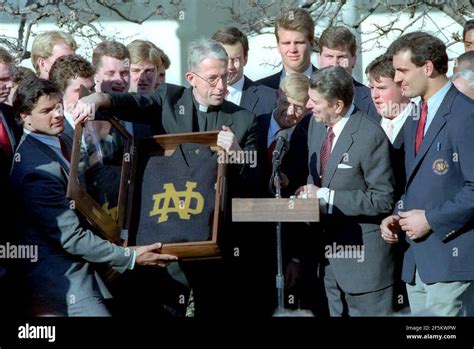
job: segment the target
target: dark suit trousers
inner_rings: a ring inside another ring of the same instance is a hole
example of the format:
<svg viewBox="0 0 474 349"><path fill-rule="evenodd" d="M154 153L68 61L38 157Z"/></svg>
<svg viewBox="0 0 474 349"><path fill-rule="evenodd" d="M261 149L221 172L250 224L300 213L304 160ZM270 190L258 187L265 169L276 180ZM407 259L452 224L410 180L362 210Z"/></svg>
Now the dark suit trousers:
<svg viewBox="0 0 474 349"><path fill-rule="evenodd" d="M352 294L344 292L339 286L329 263L324 268L324 281L326 293L328 301L330 316L332 317L349 316L353 317L362 316L388 316L393 315L394 286L390 286L381 290L359 294Z"/></svg>

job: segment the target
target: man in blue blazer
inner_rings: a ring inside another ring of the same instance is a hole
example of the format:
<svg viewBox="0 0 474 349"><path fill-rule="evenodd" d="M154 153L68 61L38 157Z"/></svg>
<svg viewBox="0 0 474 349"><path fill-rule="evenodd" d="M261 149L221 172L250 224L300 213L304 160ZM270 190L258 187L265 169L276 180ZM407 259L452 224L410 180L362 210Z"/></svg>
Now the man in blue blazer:
<svg viewBox="0 0 474 349"><path fill-rule="evenodd" d="M25 245L34 245L38 247L37 260L23 263L19 273L23 282L31 315L80 316L110 316L105 302L111 295L97 270L97 264L107 264L115 270L121 272L134 268L135 264L140 265L165 266L169 261L178 259L175 256L160 254L161 242L147 246L124 248L113 244L94 234L89 225L75 210L66 195L69 172L69 154L59 135L63 132L64 126L61 92L52 82L34 77L23 81L19 85L13 105L24 126L24 134L18 147L16 157L22 161L15 161L10 178L15 195L16 219L19 242Z"/></svg>
<svg viewBox="0 0 474 349"><path fill-rule="evenodd" d="M395 214L384 219L381 225L382 236L388 243L395 243L404 238L411 244L405 254L402 277L406 283L410 305L413 314L425 314L443 316L474 316L474 160L472 153L474 146L474 102L458 91L446 77L448 62L446 47L442 41L426 33L414 32L405 35L396 40L388 50L393 56L393 65L396 70L395 82L401 82L405 97L421 96L418 117L412 118L405 126L405 149L406 181L405 192L395 209Z"/></svg>

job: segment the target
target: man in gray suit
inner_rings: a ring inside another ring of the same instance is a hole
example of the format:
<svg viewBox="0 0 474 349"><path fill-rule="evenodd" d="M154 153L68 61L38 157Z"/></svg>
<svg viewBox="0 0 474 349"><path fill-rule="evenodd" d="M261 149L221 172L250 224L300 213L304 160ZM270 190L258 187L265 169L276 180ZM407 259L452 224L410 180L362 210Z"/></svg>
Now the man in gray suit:
<svg viewBox="0 0 474 349"><path fill-rule="evenodd" d="M310 80L309 99L307 106L313 114L308 133L309 159L309 171L308 184L297 190L298 196L319 198L322 216L320 226L324 249L322 263L325 287L331 316L370 316L390 314L392 309L394 274L394 258L392 249L385 246L380 234L381 215L391 211L394 203L394 177L391 165L389 141L381 127L353 105L354 86L351 76L340 66L324 68L313 74Z"/></svg>
<svg viewBox="0 0 474 349"><path fill-rule="evenodd" d="M64 142L59 136L64 128L61 91L52 82L34 77L23 81L19 85L13 105L23 124L24 134L17 150L16 158L21 160L14 163L10 179L14 190L17 213L17 229L21 244L38 246L38 261L25 262L21 268L21 273L30 304L31 315L82 316L107 316L111 315L103 301L111 296L93 263L107 264L117 271L122 272L128 269L133 269L135 264L165 267L170 260L177 260L175 256L160 254L161 243L139 247L123 248L104 240L93 233L84 219L77 214L66 196L69 168L69 154Z"/></svg>

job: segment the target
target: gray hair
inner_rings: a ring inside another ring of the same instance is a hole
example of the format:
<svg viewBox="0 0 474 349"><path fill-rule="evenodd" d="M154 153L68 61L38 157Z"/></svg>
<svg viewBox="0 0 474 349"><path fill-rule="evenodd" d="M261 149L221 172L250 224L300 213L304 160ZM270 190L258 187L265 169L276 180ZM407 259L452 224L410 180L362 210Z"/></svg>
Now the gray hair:
<svg viewBox="0 0 474 349"><path fill-rule="evenodd" d="M352 102L354 94L353 79L345 69L339 66L328 66L330 67L323 68L313 73L310 79L310 88L315 90L329 101L342 100L345 106L349 106Z"/></svg>
<svg viewBox="0 0 474 349"><path fill-rule="evenodd" d="M463 78L469 82L468 86L469 86L470 89L474 90L474 70L464 69L457 72L451 76L451 80L452 82L459 78Z"/></svg>
<svg viewBox="0 0 474 349"><path fill-rule="evenodd" d="M221 44L214 40L203 38L193 42L189 45L188 52L188 67L189 71L193 71L197 70L202 61L208 58L216 59L225 62L227 65L228 57L227 53Z"/></svg>

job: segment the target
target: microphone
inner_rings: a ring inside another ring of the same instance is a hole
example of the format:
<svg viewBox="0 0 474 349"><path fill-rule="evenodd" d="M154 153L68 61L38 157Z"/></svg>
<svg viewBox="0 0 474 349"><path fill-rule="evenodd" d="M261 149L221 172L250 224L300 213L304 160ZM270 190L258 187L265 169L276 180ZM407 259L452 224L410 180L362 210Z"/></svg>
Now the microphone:
<svg viewBox="0 0 474 349"><path fill-rule="evenodd" d="M281 161L284 156L289 149L288 134L286 130L282 130L278 132L277 136L277 140L275 148L272 154L272 158L273 172L274 174L277 170L281 163Z"/></svg>

